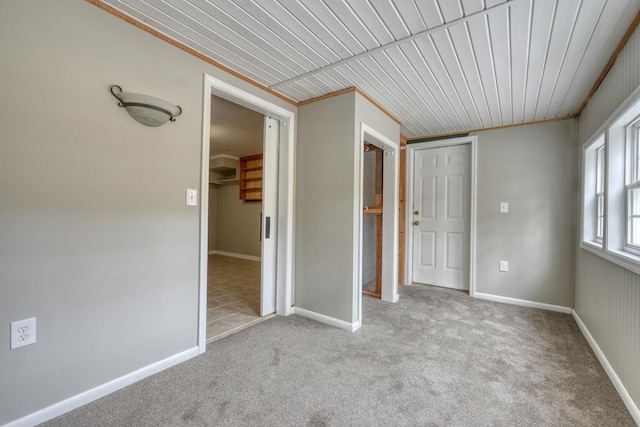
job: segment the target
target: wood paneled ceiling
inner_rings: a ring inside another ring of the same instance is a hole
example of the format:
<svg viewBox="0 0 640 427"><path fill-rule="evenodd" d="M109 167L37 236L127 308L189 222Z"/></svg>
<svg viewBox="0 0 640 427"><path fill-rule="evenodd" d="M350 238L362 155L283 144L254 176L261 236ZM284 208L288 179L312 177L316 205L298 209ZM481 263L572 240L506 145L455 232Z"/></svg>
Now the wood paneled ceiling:
<svg viewBox="0 0 640 427"><path fill-rule="evenodd" d="M409 138L575 116L640 9L640 0L264 0L102 0L109 6L297 103L354 86L361 89L402 122L402 131Z"/></svg>

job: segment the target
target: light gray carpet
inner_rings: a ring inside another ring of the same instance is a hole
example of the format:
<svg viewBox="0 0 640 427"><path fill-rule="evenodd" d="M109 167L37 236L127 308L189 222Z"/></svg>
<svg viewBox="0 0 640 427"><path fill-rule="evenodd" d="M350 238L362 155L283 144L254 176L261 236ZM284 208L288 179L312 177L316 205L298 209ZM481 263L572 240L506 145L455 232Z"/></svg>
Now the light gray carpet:
<svg viewBox="0 0 640 427"><path fill-rule="evenodd" d="M278 317L211 344L205 354L133 385L49 422L47 426L633 426L633 421L570 315L472 299L460 292L417 285L401 288L401 299L396 305L364 297L364 325L356 334L340 330L297 316Z"/></svg>

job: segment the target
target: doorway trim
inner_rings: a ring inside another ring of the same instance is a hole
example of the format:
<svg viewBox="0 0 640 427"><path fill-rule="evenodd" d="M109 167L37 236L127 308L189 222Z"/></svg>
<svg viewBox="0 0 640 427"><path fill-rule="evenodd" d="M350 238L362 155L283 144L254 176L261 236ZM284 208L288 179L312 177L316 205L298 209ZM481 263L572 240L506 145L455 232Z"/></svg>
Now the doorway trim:
<svg viewBox="0 0 640 427"><path fill-rule="evenodd" d="M477 206L477 135L409 144L407 145L408 155L408 178L406 220L406 229L405 231L407 236L405 249L407 254L405 262L408 279L408 283L413 283L413 234L411 231L411 213L413 209L414 198L413 194L415 167L414 163L415 151L425 149L445 147L467 144L471 144L471 187L470 202L469 271L469 295L474 298L476 291L476 228Z"/></svg>
<svg viewBox="0 0 640 427"><path fill-rule="evenodd" d="M357 315L355 331L362 323L362 279L363 275L362 262L363 256L362 252L363 238L362 228L363 222L363 183L364 163L363 148L366 141L384 150L383 161L384 178L383 183L383 210L382 257L384 261L382 267L382 292L381 299L390 302L397 302L399 298L397 277L398 273L398 219L399 197L398 193L399 171L399 159L400 145L361 121L359 143L354 151L356 164L355 194L359 195L354 200L354 244L353 253L357 254L353 271L356 295L354 295L354 311Z"/></svg>
<svg viewBox="0 0 640 427"><path fill-rule="evenodd" d="M293 265L293 236L295 152L295 112L288 110L249 92L204 73L203 84L202 147L201 160L200 235L198 331L198 345L200 354L206 351L206 319L208 244L208 194L209 174L211 97L215 95L250 109L279 120L281 128L279 139L278 162L277 234L276 297L276 314L286 316L292 313Z"/></svg>

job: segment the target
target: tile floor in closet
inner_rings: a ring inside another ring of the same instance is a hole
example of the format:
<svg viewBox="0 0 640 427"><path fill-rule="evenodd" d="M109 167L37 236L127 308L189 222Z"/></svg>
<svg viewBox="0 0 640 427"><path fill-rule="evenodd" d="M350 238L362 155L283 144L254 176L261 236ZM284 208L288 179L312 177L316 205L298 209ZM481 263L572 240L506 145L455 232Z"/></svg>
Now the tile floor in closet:
<svg viewBox="0 0 640 427"><path fill-rule="evenodd" d="M260 306L261 262L225 256L217 255L209 255L208 262L207 317L207 342L219 339L266 319L260 316Z"/></svg>

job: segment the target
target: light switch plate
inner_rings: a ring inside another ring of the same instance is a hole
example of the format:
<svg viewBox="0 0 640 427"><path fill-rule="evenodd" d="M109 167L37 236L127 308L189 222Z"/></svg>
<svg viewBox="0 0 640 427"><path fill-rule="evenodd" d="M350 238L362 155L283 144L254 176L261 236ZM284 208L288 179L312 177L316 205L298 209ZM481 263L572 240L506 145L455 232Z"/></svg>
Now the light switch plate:
<svg viewBox="0 0 640 427"><path fill-rule="evenodd" d="M499 209L500 213L508 213L509 211L509 203L507 202L500 202L500 207Z"/></svg>
<svg viewBox="0 0 640 427"><path fill-rule="evenodd" d="M193 189L187 188L186 193L186 205L189 206L197 206L198 202L197 201L197 189Z"/></svg>

